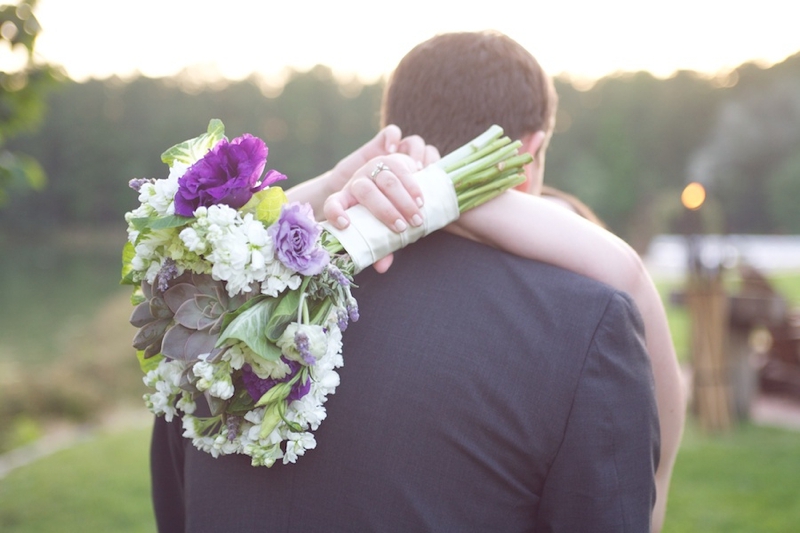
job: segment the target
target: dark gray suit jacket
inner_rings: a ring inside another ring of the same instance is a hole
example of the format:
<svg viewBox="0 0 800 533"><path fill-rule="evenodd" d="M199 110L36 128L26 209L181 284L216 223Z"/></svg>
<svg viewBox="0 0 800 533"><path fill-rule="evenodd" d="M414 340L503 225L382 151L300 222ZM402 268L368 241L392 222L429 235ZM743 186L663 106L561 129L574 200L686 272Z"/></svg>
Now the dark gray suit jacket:
<svg viewBox="0 0 800 533"><path fill-rule="evenodd" d="M334 532L390 531L395 532L647 532L655 496L654 475L659 449L659 432L650 364L645 350L640 316L628 296L591 280L545 264L524 260L439 232L402 251L387 275L366 271L357 278L361 319L346 331L341 384L326 404L328 416L316 433L318 445L294 464L253 468L246 456L212 458L181 437L180 422L156 422L152 452L153 490L156 514L161 531L220 532L287 531Z"/></svg>

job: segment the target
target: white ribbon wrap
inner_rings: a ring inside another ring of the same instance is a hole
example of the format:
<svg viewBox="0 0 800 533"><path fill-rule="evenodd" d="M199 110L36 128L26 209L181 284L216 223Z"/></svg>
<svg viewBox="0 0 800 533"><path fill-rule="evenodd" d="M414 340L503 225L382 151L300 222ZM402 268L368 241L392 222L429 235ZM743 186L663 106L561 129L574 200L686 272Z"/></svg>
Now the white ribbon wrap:
<svg viewBox="0 0 800 533"><path fill-rule="evenodd" d="M422 190L424 205L421 209L424 223L418 227L411 226L405 231L399 234L390 229L375 217L362 205L353 206L346 211L350 219L350 224L345 230L339 230L326 222L322 223L325 229L335 236L349 254L356 268L355 272L359 272L385 256L408 245L433 232L444 227L459 218L458 202L453 184L445 172L435 164L413 174Z"/></svg>

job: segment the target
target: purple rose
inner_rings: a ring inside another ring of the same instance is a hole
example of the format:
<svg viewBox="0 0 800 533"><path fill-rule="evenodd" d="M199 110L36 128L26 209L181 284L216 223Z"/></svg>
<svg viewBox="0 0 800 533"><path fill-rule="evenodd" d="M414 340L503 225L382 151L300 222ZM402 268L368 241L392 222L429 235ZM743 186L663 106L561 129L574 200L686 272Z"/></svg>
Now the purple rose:
<svg viewBox="0 0 800 533"><path fill-rule="evenodd" d="M321 227L314 219L312 210L309 204L294 203L283 204L279 219L267 229L272 241L279 260L287 267L303 275L315 275L320 273L328 263L329 257L326 251L319 246L318 241L321 231Z"/></svg>
<svg viewBox="0 0 800 533"><path fill-rule="evenodd" d="M260 139L249 134L245 134L228 142L225 138L217 144L201 159L194 163L178 181L179 188L175 196L175 214L191 217L198 207L224 204L236 209L247 203L253 194L279 180L286 179L284 175L271 169L261 181L260 178L266 164L268 152L266 144Z"/></svg>

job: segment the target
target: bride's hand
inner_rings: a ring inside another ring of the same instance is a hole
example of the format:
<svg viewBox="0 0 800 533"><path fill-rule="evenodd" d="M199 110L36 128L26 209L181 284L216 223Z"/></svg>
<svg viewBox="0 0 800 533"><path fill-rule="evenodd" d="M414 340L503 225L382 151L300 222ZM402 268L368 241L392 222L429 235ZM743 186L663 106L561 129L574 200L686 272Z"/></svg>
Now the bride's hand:
<svg viewBox="0 0 800 533"><path fill-rule="evenodd" d="M377 218L394 231L400 233L410 225L419 226L423 223L420 207L424 204L419 185L411 174L440 159L435 147L426 145L419 136L411 136L403 139L398 145L397 153L373 158L356 170L351 178L340 191L329 196L324 203L323 210L326 219L337 228L344 229L350 222L345 210L357 204L362 204ZM376 262L373 266L379 272L386 272L394 258L390 255Z"/></svg>

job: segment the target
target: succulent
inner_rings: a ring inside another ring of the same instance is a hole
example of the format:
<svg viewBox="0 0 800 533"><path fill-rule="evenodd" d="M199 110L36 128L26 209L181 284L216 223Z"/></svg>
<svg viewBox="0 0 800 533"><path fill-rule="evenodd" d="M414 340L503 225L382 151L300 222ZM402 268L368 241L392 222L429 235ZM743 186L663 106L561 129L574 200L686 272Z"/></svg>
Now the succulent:
<svg viewBox="0 0 800 533"><path fill-rule="evenodd" d="M135 308L130 322L140 329L134 339L134 348L145 351L145 357L151 357L159 353L168 358L191 362L197 360L199 355L210 354L208 359L213 359L225 349L215 347L226 313L234 311L243 305L249 296L240 294L230 298L223 283L206 274L185 273L171 281L164 292L143 281L142 287L145 300Z"/></svg>
<svg viewBox="0 0 800 533"><path fill-rule="evenodd" d="M173 313L166 304L162 292L143 280L142 287L144 301L137 306L132 313L130 323L135 327L140 328L133 340L133 347L139 350L144 350L144 357L149 358L160 353L162 340L168 328L173 322Z"/></svg>

